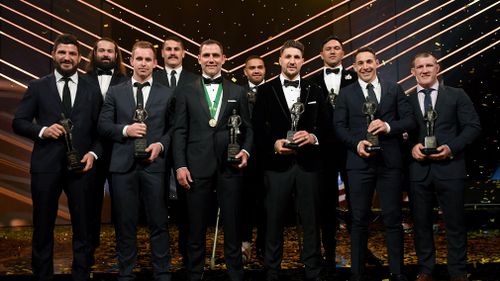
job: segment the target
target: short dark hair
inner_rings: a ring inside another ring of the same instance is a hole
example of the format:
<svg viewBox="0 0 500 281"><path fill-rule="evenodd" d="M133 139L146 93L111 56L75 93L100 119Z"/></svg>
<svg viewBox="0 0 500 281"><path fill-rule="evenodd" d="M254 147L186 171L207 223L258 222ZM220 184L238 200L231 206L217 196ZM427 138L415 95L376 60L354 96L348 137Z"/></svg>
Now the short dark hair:
<svg viewBox="0 0 500 281"><path fill-rule="evenodd" d="M288 48L295 48L299 50L300 50L302 55L304 54L304 49L305 49L303 44L299 41L293 40L286 40L283 45L280 49L280 55L282 55L283 51Z"/></svg>
<svg viewBox="0 0 500 281"><path fill-rule="evenodd" d="M343 50L343 44L342 40L338 37L334 35L330 35L332 36L328 36L322 43L321 48L322 50L324 46L330 41L334 40L338 42L339 42L339 43Z"/></svg>
<svg viewBox="0 0 500 281"><path fill-rule="evenodd" d="M163 44L162 48L166 47L165 46L165 42L168 41L174 41L180 44L181 47L184 51L185 47L183 42L178 36L172 35L167 37L166 37Z"/></svg>
<svg viewBox="0 0 500 281"><path fill-rule="evenodd" d="M415 66L415 62L417 58L424 57L433 57L436 61L437 63L437 57L432 53L428 51L423 51L425 52L420 52L415 55L411 62L411 68L414 68Z"/></svg>
<svg viewBox="0 0 500 281"><path fill-rule="evenodd" d="M157 55L156 47L155 49L154 45L151 42L147 41L138 41L133 45L132 50L132 55L137 48L150 49L153 51L155 59Z"/></svg>
<svg viewBox="0 0 500 281"><path fill-rule="evenodd" d="M57 48L60 44L71 44L76 46L78 51L78 55L80 55L80 45L78 41L77 37L71 34L61 34L57 36L53 44L53 52L55 52Z"/></svg>
<svg viewBox="0 0 500 281"><path fill-rule="evenodd" d="M115 48L115 53L117 54L116 59L116 64L114 68L115 71L125 76L126 76L126 72L125 67L123 64L123 57L118 45L113 39L106 37L102 37L102 38L98 40L94 43L93 48L89 54L88 57L89 63L87 64L86 71L90 73L94 72L96 70L95 67L95 56L97 51L97 47L99 42L106 41L114 44Z"/></svg>
<svg viewBox="0 0 500 281"><path fill-rule="evenodd" d="M200 55L201 53L202 47L206 45L212 45L214 44L219 46L221 50L221 53L224 54L224 51L223 46L219 41L212 39L208 39L204 41L200 44L199 51Z"/></svg>
<svg viewBox="0 0 500 281"><path fill-rule="evenodd" d="M376 57L377 59L375 51L372 48L368 47L363 47L358 49L357 49L355 53L354 54L354 58L356 58L359 53L368 52L374 55L375 59Z"/></svg>
<svg viewBox="0 0 500 281"><path fill-rule="evenodd" d="M245 60L245 66L248 62L249 61L253 59L258 59L263 61L263 60L260 56L256 55L252 55L248 56Z"/></svg>

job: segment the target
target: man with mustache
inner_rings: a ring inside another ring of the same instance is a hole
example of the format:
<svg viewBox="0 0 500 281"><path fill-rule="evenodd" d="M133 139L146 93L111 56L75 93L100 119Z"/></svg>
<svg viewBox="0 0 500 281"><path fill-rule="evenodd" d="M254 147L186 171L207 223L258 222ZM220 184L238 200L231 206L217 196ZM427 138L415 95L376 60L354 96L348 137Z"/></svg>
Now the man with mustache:
<svg viewBox="0 0 500 281"><path fill-rule="evenodd" d="M72 281L85 281L89 279L91 247L88 237L87 207L88 189L93 182L95 175L94 163L101 155L102 149L97 136L97 123L102 100L99 88L89 83L76 72L81 58L77 38L69 34L61 34L55 39L52 54L55 69L53 73L31 82L15 114L12 125L15 133L33 140L34 144L31 160L31 190L33 206L32 270L36 281L53 280L53 255L54 239L53 234L58 208L58 201L62 191L66 194L71 217L73 261L72 266ZM81 158L83 170L71 171L67 168L68 162L66 153L68 149L66 139L72 133L72 145ZM61 124L62 118L70 118L73 130L67 131Z"/></svg>
<svg viewBox="0 0 500 281"><path fill-rule="evenodd" d="M164 62L164 70L157 69L153 74L153 81L169 87L173 90L178 86L182 86L199 80L200 76L186 70L183 66L183 60L185 57L185 49L184 44L180 38L176 36L170 36L165 39L161 52ZM175 176L175 171L169 166L170 172L166 173L166 182L169 187L170 193L168 191L166 200L171 204L176 204L176 208L172 208L172 210L177 210L177 213L172 215L177 218L179 234L178 245L178 250L182 257L182 263L185 267L187 260L187 243L188 225L186 201L186 197L185 190L177 182ZM173 105L175 108L175 96L174 98ZM171 153L167 158L172 159Z"/></svg>
<svg viewBox="0 0 500 281"><path fill-rule="evenodd" d="M86 68L87 73L82 77L99 88L104 99L110 86L116 85L127 80L126 74L121 52L116 42L110 38L104 37L96 41L88 57L89 61ZM112 142L101 140L103 147L103 155L96 164L96 180L94 185L89 188L88 192L89 198L88 219L90 224L89 233L92 246L92 254L100 244L101 214L106 180L108 180L108 185L111 190L109 167L111 156ZM94 261L92 258L91 262L93 265Z"/></svg>
<svg viewBox="0 0 500 281"><path fill-rule="evenodd" d="M390 281L406 281L407 277L403 273L403 234L401 222L401 186L402 164L401 142L402 134L414 128L415 122L412 109L404 92L399 84L380 80L377 75L377 68L379 64L374 51L369 48L360 48L355 53L353 66L358 76L358 80L341 91L337 101L334 116L336 134L338 138L348 149L346 166L350 188L351 212L352 223L351 236L351 250L352 272L351 281L369 280L365 267L367 249L369 217L374 190L376 189L379 195L386 235L390 275ZM374 145L367 140L367 132L377 136L381 150L376 152L370 152L365 148ZM374 119L368 124L366 113L363 108L369 104L376 110L373 114Z"/></svg>

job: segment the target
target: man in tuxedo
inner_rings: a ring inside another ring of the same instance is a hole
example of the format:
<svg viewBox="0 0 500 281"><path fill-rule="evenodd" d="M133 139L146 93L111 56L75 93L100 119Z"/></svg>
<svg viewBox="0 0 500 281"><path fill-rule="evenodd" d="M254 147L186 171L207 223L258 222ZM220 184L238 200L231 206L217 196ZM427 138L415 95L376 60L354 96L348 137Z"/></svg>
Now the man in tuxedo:
<svg viewBox="0 0 500 281"><path fill-rule="evenodd" d="M243 271L241 251L240 224L240 216L241 192L243 181L241 169L247 165L248 153L251 149L253 136L248 109L248 103L246 93L242 88L221 77L221 69L226 59L220 42L213 40L207 40L201 43L198 57L198 61L201 66L203 78L197 82L177 87L174 94L176 98L176 114L173 137L173 149L176 177L180 185L186 189L189 227L188 242L188 281L202 280L205 258L205 251L206 231L209 220L211 195L215 188L221 212L222 220L224 227L224 253L230 280L243 280ZM228 123L234 109L240 117L241 123L238 138L241 149L235 157L242 161L238 164L231 164L227 163L230 133Z"/></svg>
<svg viewBox="0 0 500 281"><path fill-rule="evenodd" d="M289 40L284 43L280 50L279 63L281 67L281 73L278 78L268 82L258 88L257 100L253 112L253 121L257 151L260 162L264 170L264 180L267 192L265 201L267 219L265 240L266 240L264 261L266 269L266 277L268 281L278 280L283 250L283 233L286 216L287 205L293 194L303 230L303 248L301 256L305 267L305 275L308 280L320 280L321 264L321 257L319 241L319 199L320 171L322 167L319 144L331 125L327 117L326 103L320 88L316 85L300 78L300 70L304 60L303 56L304 48L303 44L297 41ZM287 131L291 129L292 122L297 122L297 130L293 135L291 140L287 139ZM298 120L292 115L296 111L303 111ZM294 149L285 147L292 142L298 147Z"/></svg>
<svg viewBox="0 0 500 281"><path fill-rule="evenodd" d="M322 183L320 191L321 205L321 238L324 251L324 259L327 266L335 268L336 231L338 223L336 213L336 209L338 205L338 178L339 172L344 184L346 194L348 189L347 174L345 167L346 155L346 149L344 145L336 139L332 126L332 129L322 141L320 147L322 151L323 167ZM329 36L323 41L320 56L324 64L323 70L310 77L311 82L315 83L321 87L324 99L327 104L328 120L332 120L337 98L341 89L357 81L357 74L353 71L344 69L342 65L342 61L344 53L342 41L337 36Z"/></svg>
<svg viewBox="0 0 500 281"><path fill-rule="evenodd" d="M417 120L417 128L409 133L409 142L412 146L411 153L412 157L409 168L411 199L413 214L416 250L419 270L418 281L432 281L432 272L435 266L435 249L432 225L433 199L435 193L443 214L446 230L448 245L448 271L453 281L460 281L467 280L466 274L467 254L467 235L464 214L464 194L466 174L464 155L465 148L477 138L481 130L478 116L470 99L462 89L450 87L439 83L437 78L440 68L435 56L428 52L416 54L412 62L411 73L415 76L417 83L417 89L410 96L410 102ZM424 144L428 125L433 126L437 143L437 152L429 155L423 153ZM434 121L429 118L429 111L438 113Z"/></svg>
<svg viewBox="0 0 500 281"><path fill-rule="evenodd" d="M164 41L161 53L164 63L165 70L157 70L153 72L153 79L155 83L159 83L174 90L178 86L186 85L195 81L199 81L200 76L188 71L183 68L183 60L185 56L185 48L181 39L176 36L168 36ZM166 182L169 187L169 191L166 195L166 200L172 205L176 204L177 208L170 208L177 211L176 215L179 233L178 238L178 250L182 257L182 262L185 267L187 260L187 246L188 222L185 190L177 183L173 167L169 166L166 175ZM173 157L170 150L168 157L171 165L173 162ZM173 104L175 108L175 96ZM169 200L174 198L178 200Z"/></svg>
<svg viewBox="0 0 500 281"><path fill-rule="evenodd" d="M31 160L31 189L33 208L32 269L36 281L53 280L53 251L54 243L53 232L58 209L58 200L63 190L68 198L68 207L71 215L73 260L72 269L72 280L85 281L89 279L90 263L90 244L88 240L87 201L87 191L93 182L95 175L93 167L94 161L100 157L102 149L97 136L97 123L102 100L99 89L80 77L76 71L81 58L77 38L69 34L62 34L55 39L52 54L55 69L53 73L31 82L17 110L12 125L15 133L33 140L34 144ZM74 148L81 158L80 162L84 165L83 170L69 171L66 151ZM62 126L62 119L70 118L71 130ZM72 144L67 142L72 134Z"/></svg>
<svg viewBox="0 0 500 281"><path fill-rule="evenodd" d="M87 73L81 77L99 88L104 99L109 87L120 83L127 80L126 74L121 52L116 42L109 38L104 37L96 41L88 57L89 62L86 68ZM96 249L100 244L101 216L106 179L110 188L110 180L109 167L111 159L112 142L100 140L103 146L103 153L96 165L96 179L95 184L89 187L88 192L89 197L88 218L90 224L89 229L89 233L92 247L90 252L94 253ZM91 260L92 265L95 260ZM92 253L91 257L95 256Z"/></svg>
<svg viewBox="0 0 500 281"><path fill-rule="evenodd" d="M365 260L368 238L369 216L374 189L379 193L383 220L385 227L389 262L390 280L407 280L403 272L403 235L401 223L401 186L402 160L400 140L403 133L414 128L415 120L407 97L399 85L378 79L376 72L378 61L373 50L369 48L361 48L355 52L354 68L358 76L358 81L343 89L338 97L334 116L336 134L339 140L345 144L348 150L346 166L350 190L352 227L351 232L351 247L352 275L351 280L365 280L367 276L365 270ZM370 153L368 148L375 144L368 141L367 132L377 136L381 150ZM367 117L363 107L369 104L374 106L373 120Z"/></svg>
<svg viewBox="0 0 500 281"><path fill-rule="evenodd" d="M134 70L131 79L110 88L106 96L99 121L98 127L100 134L113 142L110 169L113 187L113 191L111 195L117 244L117 253L119 269L118 280L134 280L135 276L133 272L137 256L136 237L140 203L142 200L150 233L150 242L154 279L158 281L164 281L171 280L169 238L167 226L167 211L165 197L166 150L170 147L172 116L171 110L172 93L170 89L157 83L153 83L152 72L156 64L156 52L154 47L150 42L137 41L132 48L132 54L130 62ZM140 147L143 141L146 148Z"/></svg>
<svg viewBox="0 0 500 281"><path fill-rule="evenodd" d="M253 230L254 224L257 226L256 251L258 257L263 258L264 249L265 223L265 215L263 203L264 198L263 179L262 171L258 164L257 157L253 157L249 159L248 167L244 171L243 205L242 216L242 251L244 264L250 260L253 237ZM243 72L247 80L242 87L246 90L249 104L250 116L256 100L257 87L265 83L265 78L266 70L264 62L262 58L255 55L250 55L245 61L245 66Z"/></svg>

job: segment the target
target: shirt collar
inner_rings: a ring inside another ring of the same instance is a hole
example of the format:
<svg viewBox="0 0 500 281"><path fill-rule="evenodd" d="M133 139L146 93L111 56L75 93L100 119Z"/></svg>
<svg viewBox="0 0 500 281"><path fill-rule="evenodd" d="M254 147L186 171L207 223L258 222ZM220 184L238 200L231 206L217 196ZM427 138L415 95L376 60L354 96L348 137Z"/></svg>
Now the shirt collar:
<svg viewBox="0 0 500 281"><path fill-rule="evenodd" d="M265 80L264 80L259 84L257 85L249 81L248 82L249 87L250 89L264 84L265 82Z"/></svg>
<svg viewBox="0 0 500 281"><path fill-rule="evenodd" d="M165 66L165 70L168 75L170 75L171 71L174 70L176 71L176 74L180 74L182 70L182 65L178 66L180 67L175 68L171 68L167 66Z"/></svg>
<svg viewBox="0 0 500 281"><path fill-rule="evenodd" d="M439 85L439 81L437 79L436 82L429 88L432 88L434 90L438 90ZM422 85L417 84L417 89L416 87L417 93L421 91L421 90L425 88L421 86Z"/></svg>
<svg viewBox="0 0 500 281"><path fill-rule="evenodd" d="M376 76L374 80L368 83L364 81L363 80L358 78L358 82L360 85L362 89L366 89L366 87L369 83L373 85L375 87L377 87L379 84L378 76Z"/></svg>
<svg viewBox="0 0 500 281"><path fill-rule="evenodd" d="M342 73L343 69L343 68L342 64L338 64L340 65L334 67L326 66L323 67L323 71L325 72L327 68L335 69L338 68L339 70L339 75Z"/></svg>
<svg viewBox="0 0 500 281"><path fill-rule="evenodd" d="M286 80L295 81L297 80L300 81L300 75L298 75L293 79L288 79L288 77L284 76L282 72L279 77L281 82L281 85L285 84L284 83L285 78Z"/></svg>
<svg viewBox="0 0 500 281"><path fill-rule="evenodd" d="M153 79L151 76L149 79L143 82L143 83L148 82L149 82L150 85L148 86L152 86L153 84ZM133 78L131 78L132 83L132 87L133 86L135 82L138 82L141 83L138 81Z"/></svg>
<svg viewBox="0 0 500 281"><path fill-rule="evenodd" d="M78 72L76 72L72 75L68 77L73 81L71 82L73 82L77 84L78 82ZM54 73L56 81L57 82L61 80L62 77L63 79L63 75L61 74L56 70L54 70Z"/></svg>
<svg viewBox="0 0 500 281"><path fill-rule="evenodd" d="M221 73L219 73L213 77L211 77L207 75L204 73L202 73L202 77L210 79L215 79L221 76Z"/></svg>

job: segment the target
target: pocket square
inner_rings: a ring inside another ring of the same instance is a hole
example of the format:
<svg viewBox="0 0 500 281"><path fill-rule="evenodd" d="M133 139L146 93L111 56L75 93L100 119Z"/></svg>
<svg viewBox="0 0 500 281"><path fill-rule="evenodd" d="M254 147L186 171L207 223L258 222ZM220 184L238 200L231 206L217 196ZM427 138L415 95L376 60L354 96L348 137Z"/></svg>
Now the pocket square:
<svg viewBox="0 0 500 281"><path fill-rule="evenodd" d="M238 101L234 100L230 99L232 100L228 100L228 103L235 103Z"/></svg>
<svg viewBox="0 0 500 281"><path fill-rule="evenodd" d="M316 101L310 101L312 102L308 102L307 104L316 104Z"/></svg>

